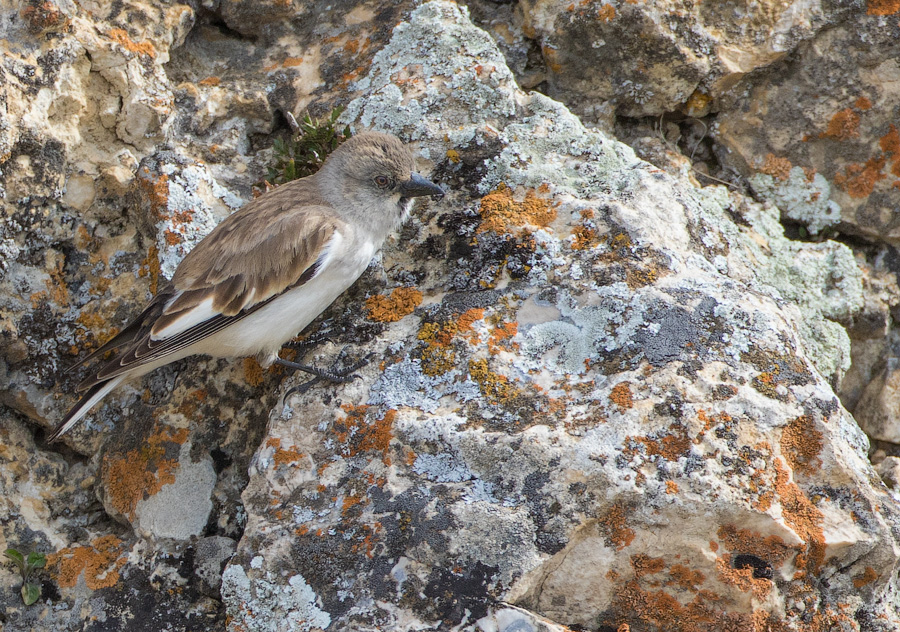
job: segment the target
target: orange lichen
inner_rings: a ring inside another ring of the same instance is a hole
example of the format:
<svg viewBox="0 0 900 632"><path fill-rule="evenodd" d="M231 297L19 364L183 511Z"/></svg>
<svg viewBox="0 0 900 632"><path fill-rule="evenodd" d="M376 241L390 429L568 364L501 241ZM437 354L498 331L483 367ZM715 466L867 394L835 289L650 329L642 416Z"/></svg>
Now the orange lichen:
<svg viewBox="0 0 900 632"><path fill-rule="evenodd" d="M878 579L878 575L872 566L867 566L864 570L863 574L853 578L853 584L856 588L860 588L873 582Z"/></svg>
<svg viewBox="0 0 900 632"><path fill-rule="evenodd" d="M868 0L867 5L867 14L872 15L884 16L893 15L900 11L900 0Z"/></svg>
<svg viewBox="0 0 900 632"><path fill-rule="evenodd" d="M245 382L252 387L258 387L264 382L264 371L258 361L253 357L243 358L242 365Z"/></svg>
<svg viewBox="0 0 900 632"><path fill-rule="evenodd" d="M786 158L778 158L773 153L768 153L759 172L770 176L778 180L787 180L790 174L792 167L790 160Z"/></svg>
<svg viewBox="0 0 900 632"><path fill-rule="evenodd" d="M106 535L93 540L89 546L67 547L47 556L47 565L60 588L70 588L76 585L79 577L83 576L86 586L92 590L112 587L119 581L119 570L128 560L123 554L124 542L112 535Z"/></svg>
<svg viewBox="0 0 900 632"><path fill-rule="evenodd" d="M112 339L119 331L118 327L110 326L109 318L86 306L75 320L82 327L75 331L75 338L81 351L86 351L98 347L97 341L102 340L106 341Z"/></svg>
<svg viewBox="0 0 900 632"><path fill-rule="evenodd" d="M370 319L379 322L397 322L414 311L417 306L421 304L423 297L422 293L414 288L404 287L394 288L389 297L380 294L369 297L365 303Z"/></svg>
<svg viewBox="0 0 900 632"><path fill-rule="evenodd" d="M870 158L864 165L853 163L846 166L845 172L836 174L834 181L838 187L852 197L857 198L864 198L869 196L874 189L876 183L887 177L882 171L886 163L885 155Z"/></svg>
<svg viewBox="0 0 900 632"><path fill-rule="evenodd" d="M663 558L653 558L644 554L631 555L630 562L636 578L640 578L646 575L662 572L665 568L665 563Z"/></svg>
<svg viewBox="0 0 900 632"><path fill-rule="evenodd" d="M609 400L618 407L619 411L623 412L633 407L633 395L630 386L630 382L624 381L612 388L609 396Z"/></svg>
<svg viewBox="0 0 900 632"><path fill-rule="evenodd" d="M879 144L883 152L892 154L892 160L896 162L896 161L900 160L900 134L894 124L890 124L888 132L879 139Z"/></svg>
<svg viewBox="0 0 900 632"><path fill-rule="evenodd" d="M820 134L820 138L831 138L835 140L842 141L859 137L859 128L860 118L858 114L850 108L846 108L838 112L830 119L826 131Z"/></svg>
<svg viewBox="0 0 900 632"><path fill-rule="evenodd" d="M666 493L671 495L672 494L677 494L679 491L679 486L673 481L666 481Z"/></svg>
<svg viewBox="0 0 900 632"><path fill-rule="evenodd" d="M155 219L168 219L168 196L169 192L168 177L166 174L154 174L146 167L140 167L138 174L137 183L143 195L149 203L151 212Z"/></svg>
<svg viewBox="0 0 900 632"><path fill-rule="evenodd" d="M741 615L730 615L722 613L720 607L708 605L706 600L716 601L716 596L708 591L700 591L688 604L683 604L676 598L664 591L649 591L643 590L637 580L630 580L617 589L612 611L621 613L643 629L646 625L653 629L664 630L671 632L697 632L713 630L755 630L747 625L741 626L746 617ZM601 619L601 623L621 629L622 623ZM739 618L740 622L733 619Z"/></svg>
<svg viewBox="0 0 900 632"><path fill-rule="evenodd" d="M597 11L597 19L604 22L608 22L615 18L616 14L615 8L609 4L603 4Z"/></svg>
<svg viewBox="0 0 900 632"><path fill-rule="evenodd" d="M354 495L348 495L343 497L342 504L342 514L346 514L350 509L358 505L363 504L364 499L360 496Z"/></svg>
<svg viewBox="0 0 900 632"><path fill-rule="evenodd" d="M559 60L557 51L554 47L547 45L542 45L541 50L546 65L552 72L559 73L562 71L563 67ZM532 37L527 34L527 29L526 31L526 37Z"/></svg>
<svg viewBox="0 0 900 632"><path fill-rule="evenodd" d="M178 406L177 411L181 414L188 418L193 417L201 404L207 399L208 395L207 391L203 389L196 389L182 398L181 404Z"/></svg>
<svg viewBox="0 0 900 632"><path fill-rule="evenodd" d="M591 248L599 243L598 233L594 228L583 225L578 225L573 230L573 234L572 249L577 250L583 250Z"/></svg>
<svg viewBox="0 0 900 632"><path fill-rule="evenodd" d="M645 445L648 456L660 456L669 461L676 461L680 458L689 454L692 443L685 428L677 424L672 424L669 428L673 433L667 434L658 439L647 437L639 437L636 439Z"/></svg>
<svg viewBox="0 0 900 632"><path fill-rule="evenodd" d="M459 334L467 339L473 344L479 344L480 338L473 328L475 322L483 319L485 314L485 310L481 308L472 308L460 315L456 320L457 329Z"/></svg>
<svg viewBox="0 0 900 632"><path fill-rule="evenodd" d="M823 446L822 433L817 430L814 420L807 414L794 419L783 429L780 444L782 453L790 466L794 471L809 474L815 473L821 464L821 460L817 457Z"/></svg>
<svg viewBox="0 0 900 632"><path fill-rule="evenodd" d="M346 42L343 47L343 50L351 54L356 54L359 50L360 44L358 40L352 39Z"/></svg>
<svg viewBox="0 0 900 632"><path fill-rule="evenodd" d="M343 456L352 457L367 452L382 452L382 462L386 465L392 464L389 452L390 443L393 437L392 430L394 420L397 414L395 410L388 410L381 419L368 420L370 407L366 405L355 406L350 404L346 404L341 407L346 416L336 421L334 425L335 436L340 446L340 451Z"/></svg>
<svg viewBox="0 0 900 632"><path fill-rule="evenodd" d="M785 521L792 529L807 545L807 555L798 555L796 563L798 567L804 567L816 574L824 561L825 545L823 525L824 515L812 503L795 483L790 482L787 471L777 459L775 463L776 475L775 488L781 503L782 511Z"/></svg>
<svg viewBox="0 0 900 632"><path fill-rule="evenodd" d="M49 1L23 8L20 14L26 24L29 31L34 34L38 34L53 31L61 31L69 26L70 21L66 14L61 11L57 5Z"/></svg>
<svg viewBox="0 0 900 632"><path fill-rule="evenodd" d="M286 449L279 448L274 451L272 458L276 466L279 466L294 463L304 458L305 454L293 447Z"/></svg>
<svg viewBox="0 0 900 632"><path fill-rule="evenodd" d="M744 568L733 568L731 561L731 557L728 553L716 559L716 569L720 580L724 583L733 586L743 592L750 592L758 599L764 599L771 591L773 586L771 581L754 577L754 570L748 567Z"/></svg>
<svg viewBox="0 0 900 632"><path fill-rule="evenodd" d="M211 87L218 86L221 82L220 77L215 76L211 76L199 81L199 85L207 86Z"/></svg>
<svg viewBox="0 0 900 632"><path fill-rule="evenodd" d="M683 590L698 591L701 584L705 581L706 577L702 572L693 570L686 566L681 564L673 564L670 569L670 573L671 579L665 583L668 585L676 585Z"/></svg>
<svg viewBox="0 0 900 632"><path fill-rule="evenodd" d="M149 42L145 42L137 43L133 41L123 29L114 28L109 31L109 37L114 41L133 53L146 55L152 58L156 58L156 51L154 46Z"/></svg>
<svg viewBox="0 0 900 632"><path fill-rule="evenodd" d="M69 293L65 282L64 269L63 270L64 263L62 259L58 259L49 271L49 278L43 281L48 291L43 296L49 299L58 306L64 308L69 306ZM34 299L32 295L32 303Z"/></svg>
<svg viewBox="0 0 900 632"><path fill-rule="evenodd" d="M864 96L859 96L854 103L855 108L861 111L865 111L871 109L872 105L873 105L870 99Z"/></svg>
<svg viewBox="0 0 900 632"><path fill-rule="evenodd" d="M105 456L101 468L102 477L105 481L110 503L113 508L132 519L138 502L155 494L165 485L175 483L175 472L179 466L177 459L166 459L167 447L181 445L188 439L188 429L176 429L164 426L160 431L150 436L142 448L129 451L121 458Z"/></svg>
<svg viewBox="0 0 900 632"><path fill-rule="evenodd" d="M161 265L158 256L159 252L156 245L152 245L149 249L147 257L142 261L137 273L139 277L149 276L149 289L152 294L157 294L159 283L159 279L161 272Z"/></svg>
<svg viewBox="0 0 900 632"><path fill-rule="evenodd" d="M631 544L636 535L634 531L626 526L625 511L621 505L616 504L612 507L604 518L600 519L600 525L611 544L615 546L617 550L621 550Z"/></svg>
<svg viewBox="0 0 900 632"><path fill-rule="evenodd" d="M453 149L450 149L446 151L446 156L452 163L457 164L460 162L461 158L459 152Z"/></svg>
<svg viewBox="0 0 900 632"><path fill-rule="evenodd" d="M491 334L488 341L488 348L490 353L495 354L499 352L503 347L507 348L518 349L518 343L506 343L517 335L518 322L506 322L498 324Z"/></svg>
<svg viewBox="0 0 900 632"><path fill-rule="evenodd" d="M511 233L513 227L523 227L528 225L546 228L556 219L558 203L540 197L532 190L527 191L524 200L518 201L514 198L512 190L503 183L498 188L481 199L480 212L483 219L477 230L478 233L490 231L500 234Z"/></svg>
<svg viewBox="0 0 900 632"><path fill-rule="evenodd" d="M366 525L362 525L358 533L354 534L356 541L351 547L351 551L355 553L363 553L369 559L373 559L376 541L376 537L381 528L381 524L377 522L372 526Z"/></svg>
<svg viewBox="0 0 900 632"><path fill-rule="evenodd" d="M808 183L813 183L817 172L815 168L809 167L802 167L806 179Z"/></svg>
<svg viewBox="0 0 900 632"><path fill-rule="evenodd" d="M184 238L182 234L176 232L169 229L165 229L164 233L164 237L165 241L168 246L174 246L179 244L183 242Z"/></svg>
<svg viewBox="0 0 900 632"><path fill-rule="evenodd" d="M491 404L506 404L520 395L520 391L512 384L507 376L490 371L487 359L469 360L468 367L469 377L479 385L482 393Z"/></svg>
<svg viewBox="0 0 900 632"><path fill-rule="evenodd" d="M286 68L289 67L294 67L302 65L303 61L304 61L302 57L288 57L282 62L282 66Z"/></svg>
<svg viewBox="0 0 900 632"><path fill-rule="evenodd" d="M787 544L779 537L775 535L765 536L755 531L740 528L732 524L726 524L719 527L717 535L723 546L734 553L752 555L760 559L764 560L774 568L780 568L787 559L796 553L797 549ZM714 551L718 550L718 546L715 542L711 542L711 547L716 544Z"/></svg>

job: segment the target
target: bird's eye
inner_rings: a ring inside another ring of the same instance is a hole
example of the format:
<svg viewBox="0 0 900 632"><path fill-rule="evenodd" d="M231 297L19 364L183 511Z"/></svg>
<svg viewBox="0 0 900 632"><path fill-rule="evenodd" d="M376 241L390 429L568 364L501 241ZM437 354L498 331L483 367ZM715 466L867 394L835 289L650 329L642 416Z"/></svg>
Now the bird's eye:
<svg viewBox="0 0 900 632"><path fill-rule="evenodd" d="M379 175L374 178L374 182L376 186L383 189L391 186L392 182L391 178L383 175Z"/></svg>

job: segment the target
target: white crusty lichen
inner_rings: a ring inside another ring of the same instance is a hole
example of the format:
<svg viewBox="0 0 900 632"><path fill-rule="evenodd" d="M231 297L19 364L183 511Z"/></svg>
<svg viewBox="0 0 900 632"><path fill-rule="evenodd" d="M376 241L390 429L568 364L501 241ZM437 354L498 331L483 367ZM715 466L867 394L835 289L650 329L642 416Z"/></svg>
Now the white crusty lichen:
<svg viewBox="0 0 900 632"><path fill-rule="evenodd" d="M557 194L565 193L584 198L593 197L597 192L610 189L613 177L625 168L639 163L632 150L623 144L612 141L599 132L587 130L578 118L563 105L539 93L522 96L523 113L519 121L510 123L501 134L504 148L499 155L487 161L485 175L479 184L479 189L483 194L491 191L502 182L510 186L522 186L535 188L549 183Z"/></svg>
<svg viewBox="0 0 900 632"><path fill-rule="evenodd" d="M466 7L441 0L426 3L412 12L408 20L395 27L390 43L375 55L368 75L354 84L354 89L366 92L365 96L351 102L342 116L345 122L402 134L413 140L447 136L452 145L464 145L475 139L478 129L486 123L516 114L515 80L496 44L487 33L471 24ZM406 86L403 91L393 82L396 76L428 77L427 84ZM427 114L438 111L442 113L439 120Z"/></svg>
<svg viewBox="0 0 900 632"><path fill-rule="evenodd" d="M813 236L821 231L840 222L841 211L840 206L830 198L831 189L827 179L817 172L810 177L802 168L794 166L786 179L777 179L770 175L756 172L749 180L755 192L778 206L787 218L804 224Z"/></svg>
<svg viewBox="0 0 900 632"><path fill-rule="evenodd" d="M243 204L241 198L221 185L214 179L206 166L192 164L179 169L177 164L164 164L161 170L167 178L167 203L164 217L156 225L160 272L167 278L171 278L177 266L190 250L195 246L225 217Z"/></svg>
<svg viewBox="0 0 900 632"><path fill-rule="evenodd" d="M241 565L230 565L223 574L221 591L228 615L232 622L231 629L243 629L258 632L309 632L313 630L327 628L331 622L330 615L318 607L316 594L300 574L289 577L286 585L267 572L264 577L249 577Z"/></svg>

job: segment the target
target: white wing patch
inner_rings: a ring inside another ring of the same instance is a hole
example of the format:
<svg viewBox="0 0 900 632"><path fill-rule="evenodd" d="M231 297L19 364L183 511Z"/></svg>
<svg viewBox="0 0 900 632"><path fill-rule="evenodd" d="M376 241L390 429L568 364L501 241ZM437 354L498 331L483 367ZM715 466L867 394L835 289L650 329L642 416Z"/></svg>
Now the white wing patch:
<svg viewBox="0 0 900 632"><path fill-rule="evenodd" d="M178 318L169 325L158 332L150 336L151 340L163 340L179 334L222 313L212 307L214 298L210 297L205 300L193 308L186 311ZM168 308L181 294L179 291L169 302L166 307Z"/></svg>
<svg viewBox="0 0 900 632"><path fill-rule="evenodd" d="M334 259L342 249L344 238L340 231L335 230L331 238L323 246L321 252L317 258L318 265L316 273L313 278L320 275L323 271L331 266Z"/></svg>

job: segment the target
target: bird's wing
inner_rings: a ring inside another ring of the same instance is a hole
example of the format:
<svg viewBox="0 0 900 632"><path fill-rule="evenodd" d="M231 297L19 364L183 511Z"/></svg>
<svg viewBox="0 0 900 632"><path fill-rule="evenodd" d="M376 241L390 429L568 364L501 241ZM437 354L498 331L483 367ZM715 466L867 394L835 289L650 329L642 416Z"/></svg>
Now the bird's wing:
<svg viewBox="0 0 900 632"><path fill-rule="evenodd" d="M162 313L166 303L174 296L175 292L170 283L166 282L161 287L142 312L120 331L104 344L66 369L67 374L73 372L106 353L115 349L125 346L141 336L146 328L144 323L153 322L158 315Z"/></svg>
<svg viewBox="0 0 900 632"><path fill-rule="evenodd" d="M307 282L326 264L333 245L347 232L345 224L327 207L314 198L304 200L303 191L291 186L303 181L281 186L272 193L294 188L294 195L269 195L258 198L227 218L186 256L174 273L170 295L164 302L155 300L144 312L137 327L130 325L121 333L129 332L128 345L120 354L79 385L78 389L82 390L183 349L245 317L285 292Z"/></svg>

